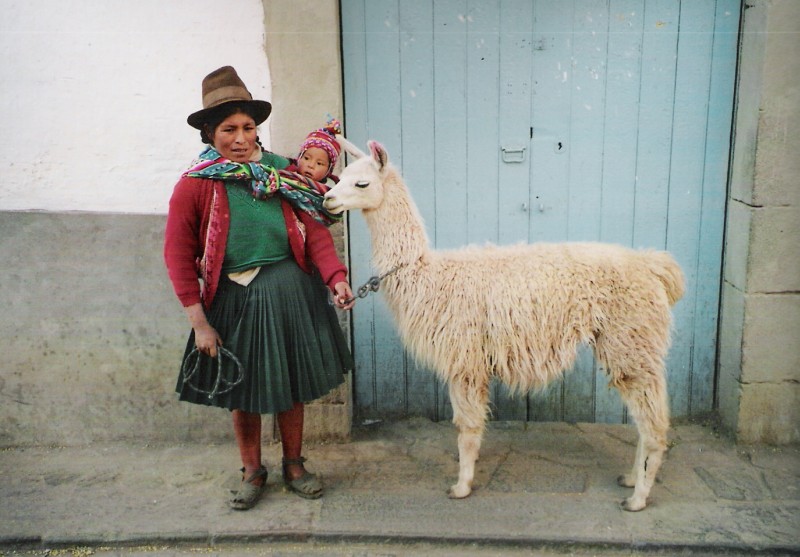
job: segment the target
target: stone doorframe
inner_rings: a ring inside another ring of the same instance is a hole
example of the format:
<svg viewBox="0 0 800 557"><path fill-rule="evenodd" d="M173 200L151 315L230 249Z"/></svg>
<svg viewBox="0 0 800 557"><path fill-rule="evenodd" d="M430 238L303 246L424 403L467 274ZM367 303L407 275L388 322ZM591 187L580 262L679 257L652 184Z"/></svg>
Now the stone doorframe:
<svg viewBox="0 0 800 557"><path fill-rule="evenodd" d="M800 4L792 0L746 0L741 30L730 184L728 199L721 310L718 346L718 373L716 403L724 427L738 442L781 444L800 442L800 324L800 252L797 241L800 236L800 133L800 61L795 54L800 51Z"/></svg>

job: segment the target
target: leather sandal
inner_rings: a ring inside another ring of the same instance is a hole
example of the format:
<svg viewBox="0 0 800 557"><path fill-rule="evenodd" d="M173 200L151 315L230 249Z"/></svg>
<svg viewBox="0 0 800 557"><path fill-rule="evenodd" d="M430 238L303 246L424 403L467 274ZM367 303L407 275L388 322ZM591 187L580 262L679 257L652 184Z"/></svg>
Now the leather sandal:
<svg viewBox="0 0 800 557"><path fill-rule="evenodd" d="M297 459L283 459L283 479L287 489L306 499L317 499L323 496L324 489L322 484L316 475L310 473L304 469L302 477L292 480L287 471L287 467L291 465L298 465L302 466L306 460L303 456Z"/></svg>
<svg viewBox="0 0 800 557"><path fill-rule="evenodd" d="M253 507L266 489L268 472L263 465L247 479L243 478L239 489L229 501L229 506L235 510L247 510ZM259 478L263 479L261 485L252 483ZM245 469L241 469L243 474Z"/></svg>

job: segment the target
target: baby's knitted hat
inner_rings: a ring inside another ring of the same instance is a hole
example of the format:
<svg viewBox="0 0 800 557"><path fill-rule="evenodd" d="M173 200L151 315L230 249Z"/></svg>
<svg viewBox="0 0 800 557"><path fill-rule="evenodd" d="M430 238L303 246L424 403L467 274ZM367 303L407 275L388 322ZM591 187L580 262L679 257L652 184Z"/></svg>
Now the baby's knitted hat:
<svg viewBox="0 0 800 557"><path fill-rule="evenodd" d="M300 147L298 158L309 148L314 147L322 149L326 152L329 158L331 169L336 164L341 148L335 137L336 134L341 134L341 125L339 121L333 118L329 118L326 126L310 133L303 142Z"/></svg>

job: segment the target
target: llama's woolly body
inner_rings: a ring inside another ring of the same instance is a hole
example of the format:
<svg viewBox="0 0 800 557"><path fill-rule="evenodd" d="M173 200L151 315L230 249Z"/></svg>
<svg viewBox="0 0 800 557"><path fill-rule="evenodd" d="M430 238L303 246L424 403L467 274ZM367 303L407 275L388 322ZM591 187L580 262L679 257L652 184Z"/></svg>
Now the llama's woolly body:
<svg viewBox="0 0 800 557"><path fill-rule="evenodd" d="M610 326L639 325L644 321L661 330L669 324L669 301L662 283L641 261L648 256L616 246L587 243L583 244L540 244L503 247L487 246L454 251L429 253L385 282L385 295L404 342L417 358L450 379L448 374L460 368L496 376L514 390L525 391L543 386L571 367L580 343L603 343L602 334ZM663 358L667 350L667 339L659 338L650 351Z"/></svg>
<svg viewBox="0 0 800 557"><path fill-rule="evenodd" d="M491 377L496 377L514 391L523 392L543 387L573 365L579 344L590 344L609 374L611 384L618 388L643 434L632 476L644 476L645 458L658 459L665 446L669 419L663 368L670 341L671 306L683 295L683 276L670 254L654 251L638 251L615 245L596 243L547 243L507 246L472 246L450 251L432 251L419 214L399 173L384 158L385 152L372 150L376 164L357 161L344 170L339 183L328 195L329 208L362 208L373 241L373 263L380 272L397 269L381 286L405 346L414 356L436 372L449 385L456 424L461 432L459 445L463 465L455 496L468 495L472 478L469 463L463 462L476 456L488 411L488 390ZM628 503L632 511L642 507L650 486L643 486ZM636 480L629 475L625 481L630 485Z"/></svg>

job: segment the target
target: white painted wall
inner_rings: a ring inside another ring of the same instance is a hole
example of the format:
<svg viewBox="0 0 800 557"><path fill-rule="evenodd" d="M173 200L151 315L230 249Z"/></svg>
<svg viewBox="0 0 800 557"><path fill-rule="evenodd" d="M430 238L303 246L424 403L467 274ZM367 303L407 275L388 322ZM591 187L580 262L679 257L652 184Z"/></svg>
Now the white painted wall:
<svg viewBox="0 0 800 557"><path fill-rule="evenodd" d="M271 100L268 63L264 47L264 15L261 0L0 0L0 141L0 210L82 211L163 214L178 174L202 148L198 132L186 125L186 116L201 108L201 81L204 76L220 66L233 64L255 98ZM263 124L259 137L269 146L268 126Z"/></svg>

